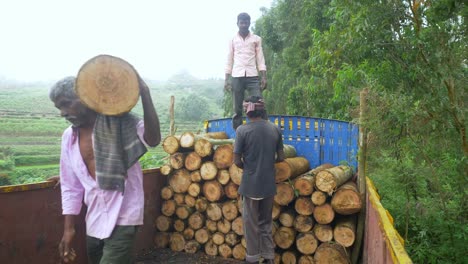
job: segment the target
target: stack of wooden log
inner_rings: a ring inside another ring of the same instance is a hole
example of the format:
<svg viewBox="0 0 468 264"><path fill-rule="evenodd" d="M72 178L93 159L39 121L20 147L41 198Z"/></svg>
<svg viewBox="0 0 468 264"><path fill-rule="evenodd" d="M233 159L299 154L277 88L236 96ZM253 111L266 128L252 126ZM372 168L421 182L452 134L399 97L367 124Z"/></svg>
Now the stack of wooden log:
<svg viewBox="0 0 468 264"><path fill-rule="evenodd" d="M233 163L233 139L228 139L224 132L195 135L189 131L179 136L167 136L163 142L163 148L169 155L169 162L161 168L161 173L168 176L168 185L161 190L162 203L161 214L155 221L157 232L154 239L156 248L169 247L174 251L183 251L191 253L202 251L209 255L244 260L246 253L246 245L244 240L241 213L241 201L237 192L242 176L242 170ZM297 156L294 147L285 144L286 160L275 164L277 189L272 215L274 220L273 237L276 245L275 263L349 263L349 248L354 244L355 234L356 213L360 211L361 201L356 186L351 179L353 175L351 167L326 164L310 169L308 159Z"/></svg>

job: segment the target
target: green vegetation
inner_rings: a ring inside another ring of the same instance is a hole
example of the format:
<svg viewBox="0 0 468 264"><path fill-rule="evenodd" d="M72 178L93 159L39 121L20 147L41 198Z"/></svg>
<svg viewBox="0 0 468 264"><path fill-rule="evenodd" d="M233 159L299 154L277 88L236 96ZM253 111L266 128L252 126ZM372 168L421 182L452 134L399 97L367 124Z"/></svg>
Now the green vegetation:
<svg viewBox="0 0 468 264"><path fill-rule="evenodd" d="M60 146L62 132L70 125L58 115L58 111L48 98L48 89L53 84L30 84L0 83L0 186L4 185L30 183L42 181L51 176L59 175ZM161 83L148 81L151 88L153 100L160 118L162 137L168 136L169 130L169 111L170 97L175 96L175 121L177 134L187 131L198 132L203 131L203 120L210 118L222 116L221 104L223 96L223 80L199 80L187 74L183 73L173 77L167 82ZM160 146L149 150L140 160L142 168L151 168L158 167L166 162L167 155ZM138 115L142 116L142 109L140 101L133 110ZM195 112L197 115L187 115Z"/></svg>
<svg viewBox="0 0 468 264"><path fill-rule="evenodd" d="M262 37L268 68L269 88L265 95L269 113L277 114L293 114L352 121L358 117L359 93L363 88L368 88L369 119L360 123L370 130L367 175L372 178L378 188L384 205L394 217L396 227L405 239L407 251L415 263L466 263L466 254L468 207L468 190L467 186L468 160L467 124L466 117L468 56L467 27L468 8L466 2L457 0L431 1L380 1L278 0L270 10L263 10L263 15L256 23L254 31ZM286 96L289 100L277 100Z"/></svg>

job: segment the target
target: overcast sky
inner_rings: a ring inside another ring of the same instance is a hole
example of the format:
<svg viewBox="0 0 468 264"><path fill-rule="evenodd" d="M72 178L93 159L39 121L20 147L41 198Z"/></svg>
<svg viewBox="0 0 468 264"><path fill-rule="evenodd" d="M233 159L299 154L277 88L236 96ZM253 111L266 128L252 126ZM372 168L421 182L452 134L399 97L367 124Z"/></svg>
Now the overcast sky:
<svg viewBox="0 0 468 264"><path fill-rule="evenodd" d="M123 58L132 64L143 77L156 80L164 80L174 74L185 71L199 78L223 78L228 41L237 32L236 19L239 12L248 12L251 16L253 26L256 19L261 16L260 7L270 8L273 0L93 0L76 0L72 1L62 0L1 0L0 5L0 78L22 81L53 81L69 75L76 75L81 65L89 59L99 54L108 54Z"/></svg>

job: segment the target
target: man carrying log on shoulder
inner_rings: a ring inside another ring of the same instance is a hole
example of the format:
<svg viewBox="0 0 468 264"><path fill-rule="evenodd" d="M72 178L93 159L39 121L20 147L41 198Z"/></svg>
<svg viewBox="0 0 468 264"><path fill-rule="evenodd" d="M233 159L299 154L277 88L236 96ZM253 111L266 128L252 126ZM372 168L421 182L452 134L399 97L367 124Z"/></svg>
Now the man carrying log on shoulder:
<svg viewBox="0 0 468 264"><path fill-rule="evenodd" d="M59 254L65 263L72 262L76 256L71 246L75 235L75 217L80 214L83 201L87 206L86 221L86 238L88 261L93 264L122 263L128 264L132 262L133 242L136 234L137 226L143 224L144 204L143 175L138 159L147 151L146 146L157 146L161 139L159 119L153 104L149 89L142 79L138 76L139 87L144 113L144 121L128 113L110 120L107 116L98 113L84 105L78 97L75 91L75 77L67 77L57 82L51 89L49 95L51 100L60 111L61 116L70 122L71 126L65 130L62 137L60 167L60 176L62 207L64 218L64 232L59 247ZM113 131L112 127L120 127Z"/></svg>
<svg viewBox="0 0 468 264"><path fill-rule="evenodd" d="M274 245L272 235L272 212L274 197L276 193L275 174L275 162L284 161L283 143L280 129L272 123L263 119L265 106L263 100L257 96L251 96L243 103L243 107L250 122L238 127L236 131L236 137L234 145L234 162L238 167L243 169L242 180L238 192L242 197L242 215L244 231L244 235L247 243L247 250L246 261L249 263L254 263L259 261L261 256L269 263L274 263Z"/></svg>

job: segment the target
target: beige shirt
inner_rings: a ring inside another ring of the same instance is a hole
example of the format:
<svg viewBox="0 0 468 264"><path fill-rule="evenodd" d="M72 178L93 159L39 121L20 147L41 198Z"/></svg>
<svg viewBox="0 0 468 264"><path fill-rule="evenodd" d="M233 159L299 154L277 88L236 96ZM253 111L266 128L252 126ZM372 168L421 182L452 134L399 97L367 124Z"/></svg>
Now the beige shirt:
<svg viewBox="0 0 468 264"><path fill-rule="evenodd" d="M266 67L262 47L262 42L261 37L251 33L248 34L244 40L238 32L234 37L229 44L229 51L225 71L226 74L231 74L232 77L251 77L258 76L258 71L266 71Z"/></svg>

